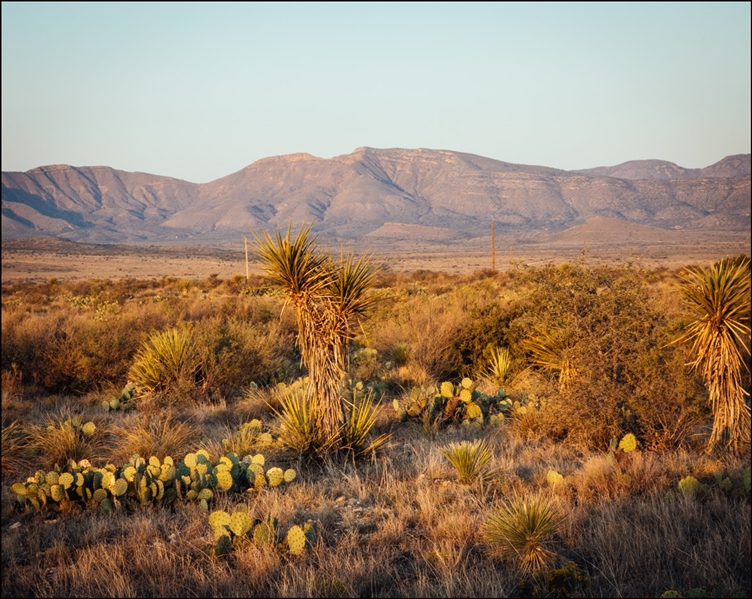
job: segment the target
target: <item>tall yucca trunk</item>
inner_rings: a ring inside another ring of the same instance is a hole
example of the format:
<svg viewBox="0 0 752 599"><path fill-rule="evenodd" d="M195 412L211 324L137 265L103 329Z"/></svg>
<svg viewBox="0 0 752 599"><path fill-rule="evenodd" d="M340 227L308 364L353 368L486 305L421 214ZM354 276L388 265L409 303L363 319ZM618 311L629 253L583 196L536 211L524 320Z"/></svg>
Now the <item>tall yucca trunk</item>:
<svg viewBox="0 0 752 599"><path fill-rule="evenodd" d="M741 446L750 442L750 408L744 396L749 395L742 385L742 364L745 368L744 356L749 354L750 316L750 260L746 257L742 259L730 260L726 259L716 263L708 270L698 269L688 269L680 288L684 301L693 313L693 319L680 339L693 341L693 351L697 357L690 365L701 373L709 394L709 400L714 413L714 423L708 446L709 451L720 443L734 451L740 450Z"/></svg>
<svg viewBox="0 0 752 599"><path fill-rule="evenodd" d="M262 238L256 240L257 253L271 281L283 289L288 300L295 309L298 328L298 341L303 361L308 369L311 388L310 392L315 393L317 410L313 418L327 440L327 448L339 446L345 418L345 407L340 392L341 382L347 367L347 345L351 338L354 321L374 304L374 298L367 293L377 272L367 255L356 261L352 256L342 257L339 264L333 263L330 257L319 253L313 237L309 237L311 226L304 224L293 239L290 225L284 238L278 230L273 238L265 231Z"/></svg>

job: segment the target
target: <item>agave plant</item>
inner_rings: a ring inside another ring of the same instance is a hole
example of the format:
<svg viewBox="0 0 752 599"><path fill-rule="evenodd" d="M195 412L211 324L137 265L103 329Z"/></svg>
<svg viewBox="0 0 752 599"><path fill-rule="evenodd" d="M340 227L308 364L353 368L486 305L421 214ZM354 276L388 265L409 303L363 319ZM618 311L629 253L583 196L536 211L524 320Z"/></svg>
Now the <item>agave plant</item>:
<svg viewBox="0 0 752 599"><path fill-rule="evenodd" d="M518 497L498 506L485 523L483 533L487 541L501 550L503 554L517 560L521 569L526 572L535 572L547 566L556 555L550 548L554 536L563 521L563 517L551 501L543 497L533 497Z"/></svg>
<svg viewBox="0 0 752 599"><path fill-rule="evenodd" d="M748 393L742 386L742 364L746 368L743 356L750 354L750 261L748 257L733 260L725 259L713 264L710 269L693 268L686 271L680 287L681 294L693 317L684 334L677 341L691 341L696 359L688 365L700 371L709 394L709 400L714 413L714 423L708 446L709 451L721 442L733 451L739 450L740 446L750 442L750 408L745 398Z"/></svg>
<svg viewBox="0 0 752 599"><path fill-rule="evenodd" d="M491 460L493 456L492 452L488 443L485 439L480 439L473 442L463 441L459 443L451 443L445 447L441 448L441 452L457 471L460 484L471 484L477 480L487 478L490 474L487 470L486 466Z"/></svg>

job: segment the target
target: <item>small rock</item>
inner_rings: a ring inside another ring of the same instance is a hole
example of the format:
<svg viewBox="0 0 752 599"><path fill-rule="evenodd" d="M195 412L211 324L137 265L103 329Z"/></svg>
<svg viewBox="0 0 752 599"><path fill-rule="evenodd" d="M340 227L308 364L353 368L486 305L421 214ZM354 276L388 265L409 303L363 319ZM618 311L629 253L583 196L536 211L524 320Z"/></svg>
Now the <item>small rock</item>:
<svg viewBox="0 0 752 599"><path fill-rule="evenodd" d="M335 499L336 504L337 503L344 503L346 499L345 496L340 496Z"/></svg>
<svg viewBox="0 0 752 599"><path fill-rule="evenodd" d="M10 530L14 530L21 527L21 523L20 522L16 522L10 526L9 529Z"/></svg>

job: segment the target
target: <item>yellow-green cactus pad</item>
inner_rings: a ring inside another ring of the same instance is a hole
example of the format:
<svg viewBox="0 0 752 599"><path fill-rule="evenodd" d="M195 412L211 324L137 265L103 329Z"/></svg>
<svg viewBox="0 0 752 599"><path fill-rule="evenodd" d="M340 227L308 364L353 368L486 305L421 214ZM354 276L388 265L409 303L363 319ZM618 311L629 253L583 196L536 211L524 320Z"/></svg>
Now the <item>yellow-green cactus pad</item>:
<svg viewBox="0 0 752 599"><path fill-rule="evenodd" d="M240 511L236 511L231 515L230 529L236 536L241 537L246 535L250 530L252 526L252 520L247 513Z"/></svg>
<svg viewBox="0 0 752 599"><path fill-rule="evenodd" d="M259 489L266 486L267 482L266 478L264 474L256 474L254 478L254 488Z"/></svg>
<svg viewBox="0 0 752 599"><path fill-rule="evenodd" d="M468 403L472 401L472 391L463 388L460 392L459 396L461 401Z"/></svg>
<svg viewBox="0 0 752 599"><path fill-rule="evenodd" d="M205 500L209 501L213 499L213 493L211 489L205 488L198 492L197 498L200 500Z"/></svg>
<svg viewBox="0 0 752 599"><path fill-rule="evenodd" d="M482 410L480 406L473 402L471 402L466 404L465 414L468 419L482 418Z"/></svg>
<svg viewBox="0 0 752 599"><path fill-rule="evenodd" d="M188 453L184 458L183 463L190 468L195 468L197 464L197 457L195 453Z"/></svg>
<svg viewBox="0 0 752 599"><path fill-rule="evenodd" d="M74 482L74 477L71 473L65 472L59 475L58 484L60 484L66 489L70 488ZM83 476L79 474L83 483Z"/></svg>
<svg viewBox="0 0 752 599"><path fill-rule="evenodd" d="M128 489L128 482L122 478L117 478L112 486L113 494L119 497L125 495Z"/></svg>
<svg viewBox="0 0 752 599"><path fill-rule="evenodd" d="M158 479L164 482L168 482L173 480L177 477L177 472L176 468L172 465L165 463L161 466L161 471Z"/></svg>
<svg viewBox="0 0 752 599"><path fill-rule="evenodd" d="M218 510L211 513L209 517L209 523L211 527L215 529L222 528L230 525L231 519L230 514L223 510Z"/></svg>
<svg viewBox="0 0 752 599"><path fill-rule="evenodd" d="M56 502L61 502L65 497L65 491L63 486L59 484L54 484L56 485L51 485L50 491L50 495L52 499Z"/></svg>
<svg viewBox="0 0 752 599"><path fill-rule="evenodd" d="M446 398L450 398L454 396L454 386L449 382L442 382L440 386L440 394Z"/></svg>
<svg viewBox="0 0 752 599"><path fill-rule="evenodd" d="M11 491L20 496L26 496L27 494L27 488L25 484L23 483L14 483L11 487Z"/></svg>
<svg viewBox="0 0 752 599"><path fill-rule="evenodd" d="M283 475L283 478L286 483L290 483L294 481L296 477L296 471L293 469L286 469Z"/></svg>
<svg viewBox="0 0 752 599"><path fill-rule="evenodd" d="M45 474L45 482L49 485L57 485L59 480L59 475L56 471L51 471Z"/></svg>
<svg viewBox="0 0 752 599"><path fill-rule="evenodd" d="M627 433L621 440L619 444L619 448L626 453L628 453L635 450L637 445L637 441L633 433Z"/></svg>
<svg viewBox="0 0 752 599"><path fill-rule="evenodd" d="M265 459L263 455L259 453L259 454L254 455L252 459L252 464L257 464L262 466L265 465Z"/></svg>
<svg viewBox="0 0 752 599"><path fill-rule="evenodd" d="M291 554L296 555L302 555L306 546L306 534L300 526L295 525L290 528L287 534L286 539Z"/></svg>
<svg viewBox="0 0 752 599"><path fill-rule="evenodd" d="M278 467L272 467L266 472L266 476L270 486L275 487L279 485L283 482L284 478L284 473L282 469Z"/></svg>
<svg viewBox="0 0 752 599"><path fill-rule="evenodd" d="M93 497L94 501L100 503L104 500L107 499L108 495L107 491L102 488L101 488L94 490Z"/></svg>
<svg viewBox="0 0 752 599"><path fill-rule="evenodd" d="M563 482L564 478L561 474L554 470L550 470L547 472L546 479L550 486L555 487Z"/></svg>
<svg viewBox="0 0 752 599"><path fill-rule="evenodd" d="M233 479L231 474L227 471L221 471L216 473L217 483L217 487L223 491L227 491L231 489L233 485Z"/></svg>

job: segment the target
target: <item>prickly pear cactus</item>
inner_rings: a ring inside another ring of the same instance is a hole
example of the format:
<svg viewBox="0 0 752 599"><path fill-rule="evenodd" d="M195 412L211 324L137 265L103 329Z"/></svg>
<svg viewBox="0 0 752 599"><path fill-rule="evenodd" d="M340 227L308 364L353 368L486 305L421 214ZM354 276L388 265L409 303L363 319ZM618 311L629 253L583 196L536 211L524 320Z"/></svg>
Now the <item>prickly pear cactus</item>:
<svg viewBox="0 0 752 599"><path fill-rule="evenodd" d="M229 471L220 471L216 473L217 485L218 488L223 491L228 491L232 488L233 484L233 480L232 476Z"/></svg>
<svg viewBox="0 0 752 599"><path fill-rule="evenodd" d="M451 382L442 382L440 386L440 394L446 398L450 398L454 396L454 387Z"/></svg>
<svg viewBox="0 0 752 599"><path fill-rule="evenodd" d="M294 469L288 469L284 471L283 478L286 483L290 483L294 481L296 477L296 473Z"/></svg>
<svg viewBox="0 0 752 599"><path fill-rule="evenodd" d="M635 450L637 446L637 441L634 434L628 433L623 437L619 443L619 447L623 452L628 453Z"/></svg>
<svg viewBox="0 0 752 599"><path fill-rule="evenodd" d="M278 467L272 467L266 472L266 476L270 487L274 487L279 486L283 482L284 478L284 473L282 469Z"/></svg>
<svg viewBox="0 0 752 599"><path fill-rule="evenodd" d="M229 526L231 532L238 537L244 537L250 530L252 526L252 520L246 512L237 510L232 514Z"/></svg>
<svg viewBox="0 0 752 599"><path fill-rule="evenodd" d="M290 553L293 555L301 555L304 553L306 546L306 535L303 529L299 526L296 525L291 527L288 531L286 538Z"/></svg>

